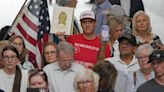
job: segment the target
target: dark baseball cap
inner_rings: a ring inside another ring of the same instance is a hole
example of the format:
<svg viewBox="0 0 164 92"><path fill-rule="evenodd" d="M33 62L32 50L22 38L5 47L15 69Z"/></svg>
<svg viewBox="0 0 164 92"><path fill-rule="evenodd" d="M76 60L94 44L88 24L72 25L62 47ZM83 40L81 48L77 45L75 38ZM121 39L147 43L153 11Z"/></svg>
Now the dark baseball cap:
<svg viewBox="0 0 164 92"><path fill-rule="evenodd" d="M150 63L154 61L155 60L160 61L158 62L164 61L164 50L156 50L154 51L153 51L151 55L149 57L149 62L147 63Z"/></svg>
<svg viewBox="0 0 164 92"><path fill-rule="evenodd" d="M122 34L121 37L118 38L119 43L126 39L127 40L133 45L136 46L137 44L135 36L130 33L126 32Z"/></svg>

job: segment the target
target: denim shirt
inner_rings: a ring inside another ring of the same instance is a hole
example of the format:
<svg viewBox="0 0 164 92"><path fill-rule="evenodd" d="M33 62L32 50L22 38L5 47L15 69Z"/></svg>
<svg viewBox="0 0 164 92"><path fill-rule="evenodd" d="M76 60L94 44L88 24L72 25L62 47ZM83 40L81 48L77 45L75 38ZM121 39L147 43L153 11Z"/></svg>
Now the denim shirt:
<svg viewBox="0 0 164 92"><path fill-rule="evenodd" d="M95 32L97 35L100 34L101 30L100 31L101 25L106 24L106 21L105 16L102 12L105 10L110 9L112 5L111 4L108 0L105 0L105 1L98 5L97 4L95 9L91 9L94 11L96 18L96 25Z"/></svg>

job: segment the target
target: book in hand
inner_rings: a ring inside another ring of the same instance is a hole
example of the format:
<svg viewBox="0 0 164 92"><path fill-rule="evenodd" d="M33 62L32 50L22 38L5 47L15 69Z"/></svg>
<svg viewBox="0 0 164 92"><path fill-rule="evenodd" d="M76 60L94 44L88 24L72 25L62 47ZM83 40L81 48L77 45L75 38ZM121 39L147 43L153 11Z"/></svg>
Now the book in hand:
<svg viewBox="0 0 164 92"><path fill-rule="evenodd" d="M71 35L73 32L74 15L74 8L68 7L59 6L55 5L54 8L52 22L50 33L65 32L65 35Z"/></svg>

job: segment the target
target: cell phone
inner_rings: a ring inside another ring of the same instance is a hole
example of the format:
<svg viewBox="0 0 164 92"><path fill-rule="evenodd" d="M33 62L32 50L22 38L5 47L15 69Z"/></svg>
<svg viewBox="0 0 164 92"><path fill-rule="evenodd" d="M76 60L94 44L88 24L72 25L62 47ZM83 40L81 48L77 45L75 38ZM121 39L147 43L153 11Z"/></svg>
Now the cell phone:
<svg viewBox="0 0 164 92"><path fill-rule="evenodd" d="M102 25L101 28L102 41L109 41L109 26L107 25Z"/></svg>
<svg viewBox="0 0 164 92"><path fill-rule="evenodd" d="M160 49L159 45L162 45L162 43L158 36L153 39L155 41L151 43L151 46L155 49Z"/></svg>

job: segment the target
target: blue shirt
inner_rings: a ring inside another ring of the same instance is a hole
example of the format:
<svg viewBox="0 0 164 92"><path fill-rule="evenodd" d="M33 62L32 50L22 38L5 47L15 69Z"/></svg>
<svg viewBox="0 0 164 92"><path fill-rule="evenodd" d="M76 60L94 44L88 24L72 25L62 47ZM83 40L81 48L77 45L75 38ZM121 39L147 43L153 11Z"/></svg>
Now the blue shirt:
<svg viewBox="0 0 164 92"><path fill-rule="evenodd" d="M96 25L95 32L97 35L100 34L101 30L100 32L101 25L106 24L106 21L105 16L102 12L105 10L110 9L112 5L111 4L108 0L103 0L105 1L100 4L95 6L97 7L94 9L93 10L95 14L96 18Z"/></svg>

